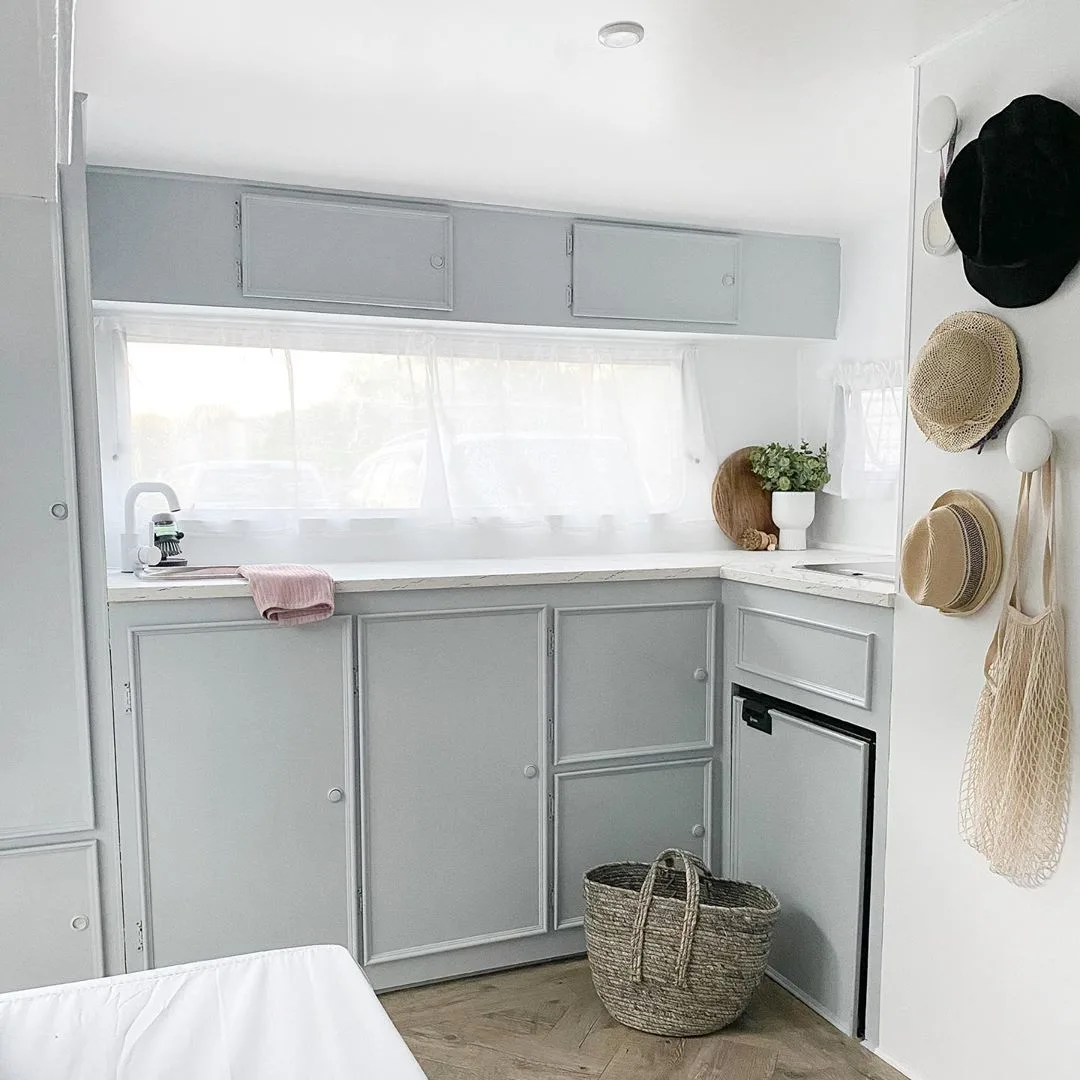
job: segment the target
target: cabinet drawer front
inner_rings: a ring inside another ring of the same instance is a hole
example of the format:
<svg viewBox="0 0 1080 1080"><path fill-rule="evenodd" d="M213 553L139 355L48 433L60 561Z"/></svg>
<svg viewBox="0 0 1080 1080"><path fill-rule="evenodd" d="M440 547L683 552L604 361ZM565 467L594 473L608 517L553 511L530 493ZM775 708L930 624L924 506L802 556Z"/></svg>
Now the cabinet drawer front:
<svg viewBox="0 0 1080 1080"><path fill-rule="evenodd" d="M33 987L101 977L104 973L98 894L98 875L95 841L10 850L0 853L0 993Z"/></svg>
<svg viewBox="0 0 1080 1080"><path fill-rule="evenodd" d="M541 933L546 929L544 860L546 804L544 748L544 607L362 616L360 620L365 964L374 964Z"/></svg>
<svg viewBox="0 0 1080 1080"><path fill-rule="evenodd" d="M687 229L579 222L573 226L573 316L698 323L735 324L738 320L738 278L740 241L733 236Z"/></svg>
<svg viewBox="0 0 1080 1080"><path fill-rule="evenodd" d="M711 602L628 607L560 609L556 610L556 762L561 765L656 751L708 749L713 741L714 632L715 606Z"/></svg>
<svg viewBox="0 0 1080 1080"><path fill-rule="evenodd" d="M451 218L447 212L379 206L351 201L249 194L242 195L242 287L244 296L442 310L451 310Z"/></svg>
<svg viewBox="0 0 1080 1080"><path fill-rule="evenodd" d="M587 870L599 864L621 861L651 861L660 851L673 847L691 851L709 862L712 795L712 763L708 759L681 762L617 767L559 774L555 779L556 817L556 884L555 905L557 930L580 924L583 914L582 877Z"/></svg>
<svg viewBox="0 0 1080 1080"><path fill-rule="evenodd" d="M872 707L872 695L874 634L860 629L822 623L762 609L739 606L736 615L735 666L745 671L868 710Z"/></svg>

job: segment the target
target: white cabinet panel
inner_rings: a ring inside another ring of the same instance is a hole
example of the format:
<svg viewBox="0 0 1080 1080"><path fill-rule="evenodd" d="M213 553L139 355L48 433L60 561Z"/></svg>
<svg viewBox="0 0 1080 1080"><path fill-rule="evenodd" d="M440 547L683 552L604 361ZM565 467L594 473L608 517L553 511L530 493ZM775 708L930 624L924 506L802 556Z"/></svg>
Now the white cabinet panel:
<svg viewBox="0 0 1080 1080"><path fill-rule="evenodd" d="M668 227L579 222L573 227L573 283L572 314L577 316L692 323L734 324L738 319L740 238L713 232Z"/></svg>
<svg viewBox="0 0 1080 1080"><path fill-rule="evenodd" d="M544 931L545 764L544 759L544 609L534 607L360 617L363 792L365 960L368 964L537 933Z"/></svg>
<svg viewBox="0 0 1080 1080"><path fill-rule="evenodd" d="M0 851L0 993L32 987L100 977L104 974L98 892L98 879L95 841Z"/></svg>
<svg viewBox="0 0 1080 1080"><path fill-rule="evenodd" d="M556 762L562 764L657 750L709 748L712 740L715 605L693 603L634 607L559 609L556 613Z"/></svg>
<svg viewBox="0 0 1080 1080"><path fill-rule="evenodd" d="M451 310L451 218L448 212L393 207L356 201L245 193L242 197L242 286L243 296L445 310Z"/></svg>
<svg viewBox="0 0 1080 1080"><path fill-rule="evenodd" d="M0 470L0 502L9 526L0 530L0 563L4 568L4 601L7 617L0 628L0 839L93 828L85 672L66 335L62 314L57 206L40 199L0 197L0 445L5 463Z"/></svg>
<svg viewBox="0 0 1080 1080"><path fill-rule="evenodd" d="M583 874L593 866L616 861L650 861L661 851L675 846L696 853L708 864L711 840L712 768L711 760L694 760L563 773L555 777L556 927L579 925L583 912Z"/></svg>
<svg viewBox="0 0 1080 1080"><path fill-rule="evenodd" d="M134 631L136 737L141 750L141 790L143 885L150 909L146 933L151 967L289 946L330 943L354 946L355 904L351 818L353 811L351 754L353 717L351 623L346 617L291 629L267 624L219 624Z"/></svg>
<svg viewBox="0 0 1080 1080"><path fill-rule="evenodd" d="M736 697L733 726L733 877L765 885L778 896L781 906L770 961L771 970L837 1026L852 1034L858 1025L863 972L864 890L867 856L871 750L868 742L778 710L746 705ZM753 713L768 731L745 722Z"/></svg>

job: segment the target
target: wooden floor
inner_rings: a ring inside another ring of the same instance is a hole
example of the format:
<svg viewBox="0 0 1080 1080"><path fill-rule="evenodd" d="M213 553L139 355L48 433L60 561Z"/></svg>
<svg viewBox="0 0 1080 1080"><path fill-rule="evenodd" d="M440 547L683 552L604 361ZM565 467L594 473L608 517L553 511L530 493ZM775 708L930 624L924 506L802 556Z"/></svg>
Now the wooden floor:
<svg viewBox="0 0 1080 1080"><path fill-rule="evenodd" d="M617 1025L607 1014L593 991L585 959L561 962L387 994L381 1000L430 1080L601 1080L897 1080L904 1078L853 1040L846 1037L774 983L765 979L748 1011L738 1022L717 1035L686 1040L645 1035Z"/></svg>

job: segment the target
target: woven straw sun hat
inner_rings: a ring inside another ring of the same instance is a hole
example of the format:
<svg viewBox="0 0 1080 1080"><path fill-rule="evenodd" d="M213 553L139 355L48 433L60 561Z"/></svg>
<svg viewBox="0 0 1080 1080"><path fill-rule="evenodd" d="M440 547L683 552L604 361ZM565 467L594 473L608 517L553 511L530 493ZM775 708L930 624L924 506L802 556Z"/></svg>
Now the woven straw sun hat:
<svg viewBox="0 0 1080 1080"><path fill-rule="evenodd" d="M920 350L910 373L908 396L912 415L923 434L943 450L957 452L981 446L987 440L995 437L1017 402L1021 385L1020 359L1015 334L1002 320L983 312L965 311L951 315L938 325Z"/></svg>
<svg viewBox="0 0 1080 1080"><path fill-rule="evenodd" d="M901 558L901 578L905 592L915 603L936 608L948 615L967 615L978 611L990 598L1000 581L1003 561L1000 531L992 512L976 495L968 491L952 490L942 495L934 504L930 512L914 524L904 540Z"/></svg>

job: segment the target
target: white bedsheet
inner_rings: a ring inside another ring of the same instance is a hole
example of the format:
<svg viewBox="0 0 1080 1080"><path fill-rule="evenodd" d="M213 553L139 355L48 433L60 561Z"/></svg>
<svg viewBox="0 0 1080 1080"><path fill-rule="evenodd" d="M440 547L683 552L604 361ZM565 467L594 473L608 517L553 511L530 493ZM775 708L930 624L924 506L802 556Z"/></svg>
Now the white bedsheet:
<svg viewBox="0 0 1080 1080"><path fill-rule="evenodd" d="M352 957L340 946L318 946L261 953L0 995L0 1080L298 1080L424 1080L424 1076Z"/></svg>

